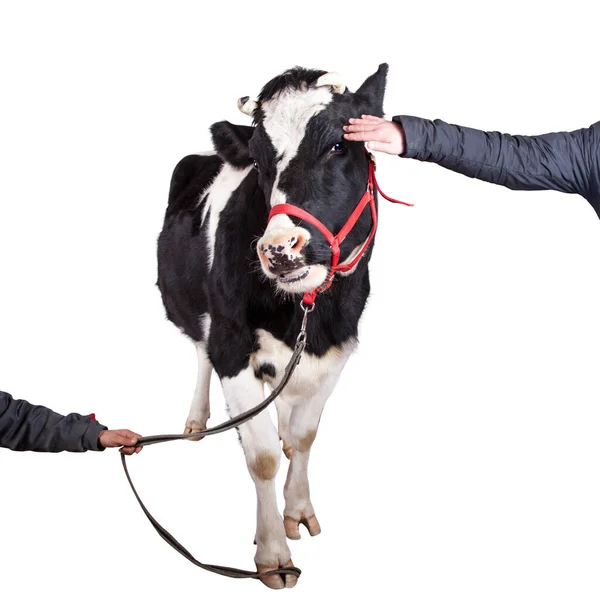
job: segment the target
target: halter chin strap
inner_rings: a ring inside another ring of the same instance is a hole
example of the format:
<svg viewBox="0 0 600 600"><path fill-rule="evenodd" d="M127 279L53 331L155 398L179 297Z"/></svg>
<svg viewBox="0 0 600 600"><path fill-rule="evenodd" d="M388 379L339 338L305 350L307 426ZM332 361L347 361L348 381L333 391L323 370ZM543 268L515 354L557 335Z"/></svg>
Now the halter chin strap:
<svg viewBox="0 0 600 600"><path fill-rule="evenodd" d="M317 294L329 288L336 273L350 271L355 267L370 245L376 233L378 220L374 191L375 187L385 199L391 202L408 206L414 205L391 198L382 192L375 176L375 161L373 155L367 152L369 173L367 188L361 199L340 231L335 235L318 219L306 211L296 206L285 203L275 205L270 211L269 220L277 215L284 214L295 216L315 226L323 235L327 241L332 251L330 271L322 285L304 294L302 302L306 305L313 305ZM368 237L355 257L349 262L339 264L340 252L340 246L359 219L367 205L371 206L372 226Z"/></svg>

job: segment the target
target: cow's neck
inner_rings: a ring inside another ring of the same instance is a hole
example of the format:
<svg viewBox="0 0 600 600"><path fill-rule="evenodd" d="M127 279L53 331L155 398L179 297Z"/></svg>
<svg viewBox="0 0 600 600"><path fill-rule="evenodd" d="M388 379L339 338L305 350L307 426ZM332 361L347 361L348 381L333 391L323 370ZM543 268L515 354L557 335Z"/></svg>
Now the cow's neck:
<svg viewBox="0 0 600 600"><path fill-rule="evenodd" d="M333 346L339 346L351 339L356 338L358 331L358 323L363 312L370 289L368 266L368 257L366 257L363 264L362 260L354 272L346 276L337 276L329 289L316 297L315 304L315 309L310 316L308 330L308 347L309 351L319 355L326 352ZM294 307L294 324L298 330L304 312L296 300Z"/></svg>

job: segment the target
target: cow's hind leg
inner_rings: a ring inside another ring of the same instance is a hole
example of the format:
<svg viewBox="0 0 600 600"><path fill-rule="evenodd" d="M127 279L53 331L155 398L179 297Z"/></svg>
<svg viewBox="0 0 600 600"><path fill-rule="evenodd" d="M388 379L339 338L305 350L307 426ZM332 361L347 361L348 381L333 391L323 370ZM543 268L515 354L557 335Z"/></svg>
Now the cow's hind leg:
<svg viewBox="0 0 600 600"><path fill-rule="evenodd" d="M310 397L296 402L292 405L288 429L290 442L292 447L291 459L284 490L285 499L284 524L287 537L291 539L300 539L299 525L303 524L308 530L311 536L318 535L321 531L310 497L310 492L307 471L311 447L315 439L323 408L327 399L333 390L339 378L339 372L332 372L322 383L318 391Z"/></svg>
<svg viewBox="0 0 600 600"><path fill-rule="evenodd" d="M257 499L257 526L255 539L257 547L255 558L258 572L265 572L281 567L292 566L290 550L287 544L283 522L277 506L275 483L275 479L279 466L281 453L277 432L267 412L264 411L239 427L240 438L249 470L256 487ZM255 406L264 399L263 382L256 377L252 367L247 367L233 377L223 377L222 382L224 392L231 418ZM260 578L262 582L269 587L276 589L295 586L297 580L296 576L288 575L283 578L277 575Z"/></svg>
<svg viewBox="0 0 600 600"><path fill-rule="evenodd" d="M196 386L188 417L186 421L184 433L187 434L200 432L206 429L207 420L210 416L210 404L209 400L210 380L213 367L209 359L203 342L196 342L196 346L198 361L198 370ZM202 436L187 439L194 441L202 440Z"/></svg>
<svg viewBox="0 0 600 600"><path fill-rule="evenodd" d="M277 397L275 402L278 418L278 427L279 437L282 442L282 450L286 457L291 460L293 451L290 439L289 426L291 414L291 405L280 397Z"/></svg>

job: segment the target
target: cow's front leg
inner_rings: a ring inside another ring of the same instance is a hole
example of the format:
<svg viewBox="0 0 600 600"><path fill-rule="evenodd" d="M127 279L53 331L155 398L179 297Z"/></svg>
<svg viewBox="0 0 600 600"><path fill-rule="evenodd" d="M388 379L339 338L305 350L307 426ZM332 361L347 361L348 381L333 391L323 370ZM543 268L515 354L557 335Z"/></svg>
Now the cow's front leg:
<svg viewBox="0 0 600 600"><path fill-rule="evenodd" d="M332 373L323 380L319 389L312 397L297 401L292 405L288 430L290 442L292 446L291 460L284 489L285 500L284 519L284 524L287 537L291 539L300 539L299 524L301 523L306 526L311 536L318 535L321 531L310 497L310 492L307 471L311 447L316 436L321 415L326 401L335 386L339 377L339 373Z"/></svg>
<svg viewBox="0 0 600 600"><path fill-rule="evenodd" d="M292 566L291 554L287 543L282 519L277 506L275 483L275 479L279 466L281 452L277 432L267 412L263 412L238 428L248 467L256 487L257 499L257 526L255 539L257 546L255 560L259 574L281 567ZM252 368L247 367L234 377L222 379L224 394L232 417L252 408L264 399L262 381L257 379ZM283 578L277 575L260 578L262 582L271 588L293 587L298 579L292 575L287 575Z"/></svg>

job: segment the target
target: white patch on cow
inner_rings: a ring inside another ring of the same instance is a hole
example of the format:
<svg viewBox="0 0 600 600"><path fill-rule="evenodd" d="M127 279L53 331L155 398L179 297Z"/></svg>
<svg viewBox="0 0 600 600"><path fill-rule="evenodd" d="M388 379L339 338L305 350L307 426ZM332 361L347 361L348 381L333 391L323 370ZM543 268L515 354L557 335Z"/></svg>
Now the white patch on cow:
<svg viewBox="0 0 600 600"><path fill-rule="evenodd" d="M210 335L211 323L211 316L207 312L199 316L199 323L202 330L205 345L208 346L208 340Z"/></svg>
<svg viewBox="0 0 600 600"><path fill-rule="evenodd" d="M224 162L218 174L208 189L208 198L204 210L203 221L210 207L208 230L209 269L212 268L214 257L215 240L221 212L226 206L232 194L251 170L251 166L241 169L236 168Z"/></svg>
<svg viewBox="0 0 600 600"><path fill-rule="evenodd" d="M320 357L308 353L304 354L290 381L283 392L282 397L288 398L293 402L302 402L305 398L316 395L323 382L333 374L338 376L349 357L355 350L358 344L357 339L352 339L339 346L333 346L327 353ZM277 377L268 385L277 385L283 374L292 354L292 349L265 330L257 329L256 334L259 350L252 354L250 360L252 366L257 370L263 363L271 363L275 368Z"/></svg>
<svg viewBox="0 0 600 600"><path fill-rule="evenodd" d="M203 224L207 216L210 206L210 202L207 200L204 205L202 209L201 223ZM198 204L200 204L205 196L210 193L212 185L211 183L204 191L200 194Z"/></svg>
<svg viewBox="0 0 600 600"><path fill-rule="evenodd" d="M261 107L265 115L263 125L276 151L277 156L282 158L277 165L277 172L270 201L272 206L287 202L286 196L278 187L279 179L282 173L296 154L305 134L307 125L310 119L325 108L331 101L333 96L328 86L318 88L305 88L298 90L285 90L271 99L262 103Z"/></svg>
<svg viewBox="0 0 600 600"><path fill-rule="evenodd" d="M267 231L276 235L278 233L274 230L282 230L286 231L290 229L296 227L288 215L284 214L278 214L271 218ZM307 231L308 239L310 239L310 235Z"/></svg>

